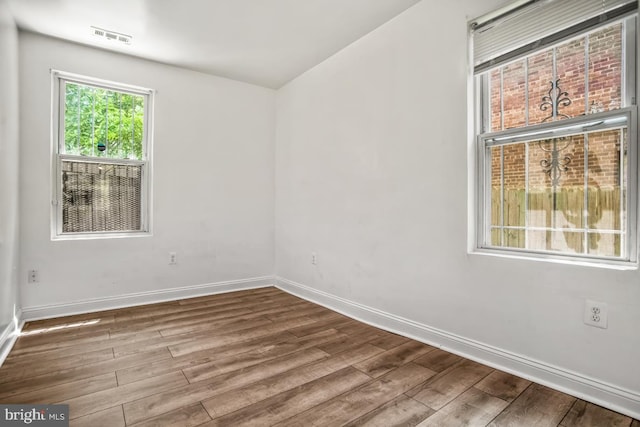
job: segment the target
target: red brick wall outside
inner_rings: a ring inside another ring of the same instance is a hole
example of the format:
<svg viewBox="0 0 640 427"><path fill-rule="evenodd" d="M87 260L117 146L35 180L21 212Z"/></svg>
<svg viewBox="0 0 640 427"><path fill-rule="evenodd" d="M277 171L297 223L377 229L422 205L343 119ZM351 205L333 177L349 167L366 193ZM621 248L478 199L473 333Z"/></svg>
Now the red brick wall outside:
<svg viewBox="0 0 640 427"><path fill-rule="evenodd" d="M572 104L568 106L559 105L557 121L565 116L576 117L586 113L620 108L622 104L621 96L622 74L622 24L616 24L576 40L570 41L555 48L556 58L556 76L560 90L567 92ZM553 77L553 50L549 49L492 71L490 76L491 98L491 131L516 128L531 124L536 124L551 120L552 109L542 110L543 97L548 95ZM607 188L618 187L620 167L620 132L590 133L588 143L589 161L589 184ZM504 188L524 188L525 170L525 148L524 143L504 147ZM584 139L582 135L570 137L570 142L561 155L570 155L572 159L561 179L561 186L584 186ZM549 188L551 181L540 165L541 160L551 157L539 145L550 146L550 143L530 142L529 147L529 190ZM499 149L492 154L492 185L501 185ZM585 107L585 44L588 40L589 63L588 74L588 108ZM526 66L528 66L528 105L526 99ZM501 111L501 94L503 107Z"/></svg>

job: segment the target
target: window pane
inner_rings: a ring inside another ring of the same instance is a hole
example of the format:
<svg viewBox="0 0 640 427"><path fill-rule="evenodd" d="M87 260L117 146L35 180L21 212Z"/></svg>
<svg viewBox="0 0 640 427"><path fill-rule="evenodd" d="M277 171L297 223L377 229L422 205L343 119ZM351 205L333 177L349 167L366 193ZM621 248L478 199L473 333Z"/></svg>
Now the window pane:
<svg viewBox="0 0 640 427"><path fill-rule="evenodd" d="M491 166L491 225L501 227L502 223L502 168L502 147L496 146L490 148ZM492 245L502 245L501 230L500 228L492 228L491 241Z"/></svg>
<svg viewBox="0 0 640 427"><path fill-rule="evenodd" d="M626 179L621 175L625 174L623 170L626 162L626 154L623 131L618 130L604 132L596 132L589 134L588 203L588 216L587 225L589 229L610 230L621 231L625 220L623 215L625 211L621 197ZM619 151L622 145L623 153ZM594 249L593 245L589 245Z"/></svg>
<svg viewBox="0 0 640 427"><path fill-rule="evenodd" d="M505 66L503 70L503 87L502 91L503 99L503 111L504 129L508 129L512 128L521 127L526 125L526 98L525 94L526 90L525 83L525 61L523 60Z"/></svg>
<svg viewBox="0 0 640 427"><path fill-rule="evenodd" d="M490 118L490 131L497 131L502 130L502 100L501 96L502 90L502 77L501 68L497 68L492 71L490 75L490 107L491 111Z"/></svg>
<svg viewBox="0 0 640 427"><path fill-rule="evenodd" d="M528 83L529 117L529 124L538 124L548 119L552 112L548 109L540 108L544 97L547 96L550 89L550 85L553 80L553 54L552 50L546 50L528 57Z"/></svg>
<svg viewBox="0 0 640 427"><path fill-rule="evenodd" d="M623 23L617 23L531 55L518 61L489 70L490 94L490 131L498 131L588 114L617 109L622 107L622 92L623 62L622 39L624 28Z"/></svg>
<svg viewBox="0 0 640 427"><path fill-rule="evenodd" d="M626 130L614 129L603 131L577 134L565 137L495 146L491 146L491 245L495 246L528 249L547 252L557 252L615 257L623 256L621 237L626 219L625 191L626 185Z"/></svg>
<svg viewBox="0 0 640 427"><path fill-rule="evenodd" d="M535 230L527 232L529 249L552 252L558 252L570 254L580 254L584 253L583 246L584 234L579 232L546 230L542 231Z"/></svg>
<svg viewBox="0 0 640 427"><path fill-rule="evenodd" d="M529 211L530 225L537 227L566 228L582 228L582 216L584 204L584 138L581 134L568 137L529 142L529 174L528 178L529 188ZM557 155L557 164L553 161Z"/></svg>
<svg viewBox="0 0 640 427"><path fill-rule="evenodd" d="M525 195L524 189L525 173L519 166L523 164L525 155L523 145L512 145L501 147L492 147L491 152L492 165L491 194L492 205L491 212L491 225L496 227L492 228L492 235L491 240L493 245L516 247L524 247L524 234L516 230L512 232L508 230L501 231L502 226L525 226L525 205L524 201Z"/></svg>
<svg viewBox="0 0 640 427"><path fill-rule="evenodd" d="M107 91L99 88L94 88L92 94L92 101L94 105L93 116L93 152L92 156L103 157L108 157L111 153L111 146L107 138L106 128L107 122L106 109ZM102 143L104 146L104 151L101 151Z"/></svg>
<svg viewBox="0 0 640 427"><path fill-rule="evenodd" d="M492 131L496 131L525 126L527 114L526 97L526 67L525 60L521 60L497 69L493 70L490 76L491 93L490 94L491 109L492 113L490 126Z"/></svg>
<svg viewBox="0 0 640 427"><path fill-rule="evenodd" d="M586 82L585 77L585 37L559 45L556 49L556 79L561 90L567 93L567 98L572 102L568 105L563 105L558 108L558 114L562 117L576 117L585 114L585 86Z"/></svg>
<svg viewBox="0 0 640 427"><path fill-rule="evenodd" d="M141 213L142 165L119 165L103 163L78 162L62 161L62 232L69 232L137 231L141 231Z"/></svg>
<svg viewBox="0 0 640 427"><path fill-rule="evenodd" d="M526 236L525 229L504 229L504 247L517 248L526 248Z"/></svg>
<svg viewBox="0 0 640 427"><path fill-rule="evenodd" d="M622 83L622 40L623 24L619 23L590 34L589 39L589 112L595 112L613 110L622 107L621 89Z"/></svg>
<svg viewBox="0 0 640 427"><path fill-rule="evenodd" d="M65 110L64 117L65 121L64 125L65 131L65 151L70 152L79 153L80 137L80 114L82 110L80 103L82 102L77 85L66 85Z"/></svg>
<svg viewBox="0 0 640 427"><path fill-rule="evenodd" d="M503 147L504 153L504 188L503 215L504 225L508 227L524 227L526 223L525 219L526 195L526 169L522 167L525 163L526 157L526 144L511 144ZM521 248L525 248L525 235L523 230L506 229L504 236L504 246Z"/></svg>
<svg viewBox="0 0 640 427"><path fill-rule="evenodd" d="M621 256L621 235L617 233L590 233L588 235L587 250L590 255L607 256Z"/></svg>
<svg viewBox="0 0 640 427"><path fill-rule="evenodd" d="M99 157L136 159L140 161L143 157L144 96L131 94L67 82L65 86L64 150L65 154Z"/></svg>

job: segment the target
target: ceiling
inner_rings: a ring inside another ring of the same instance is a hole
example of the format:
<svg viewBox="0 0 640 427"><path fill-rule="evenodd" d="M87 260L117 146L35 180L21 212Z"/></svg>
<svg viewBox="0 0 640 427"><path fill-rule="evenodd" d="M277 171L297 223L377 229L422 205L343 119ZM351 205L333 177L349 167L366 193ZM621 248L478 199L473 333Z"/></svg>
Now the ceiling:
<svg viewBox="0 0 640 427"><path fill-rule="evenodd" d="M124 53L272 88L277 88L311 68L421 0L133 0L9 0L9 4L19 27L25 30ZM131 46L99 38L91 34L90 25L132 36Z"/></svg>

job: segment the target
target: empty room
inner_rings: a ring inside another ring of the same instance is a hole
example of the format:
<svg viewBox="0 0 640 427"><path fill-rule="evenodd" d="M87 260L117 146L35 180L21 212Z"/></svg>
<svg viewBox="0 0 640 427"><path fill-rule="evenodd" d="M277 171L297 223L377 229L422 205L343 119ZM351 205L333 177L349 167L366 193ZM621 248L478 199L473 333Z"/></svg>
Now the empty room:
<svg viewBox="0 0 640 427"><path fill-rule="evenodd" d="M640 151L638 145L638 0L0 0L0 426L487 426L640 427Z"/></svg>

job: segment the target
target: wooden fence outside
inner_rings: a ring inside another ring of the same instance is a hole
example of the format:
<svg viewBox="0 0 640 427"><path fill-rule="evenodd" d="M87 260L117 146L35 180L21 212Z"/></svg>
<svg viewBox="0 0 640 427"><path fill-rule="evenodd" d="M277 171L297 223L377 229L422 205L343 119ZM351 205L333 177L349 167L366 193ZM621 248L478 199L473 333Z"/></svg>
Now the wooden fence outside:
<svg viewBox="0 0 640 427"><path fill-rule="evenodd" d="M585 210L585 187L567 187L559 189L554 193L551 189L531 191L527 194L524 189L504 189L504 214L503 219L505 227L522 227L523 229L504 229L504 242L501 242L501 228L493 228L491 233L492 244L498 246L544 250L572 251L576 253L589 253L608 256L620 256L620 233L597 232L598 230L621 231L624 219L622 212L620 189L603 189L591 187L587 189ZM491 224L495 227L501 225L500 187L493 187L491 201ZM525 230L526 227L562 229L561 231L543 230ZM587 233L583 230L573 231L577 229L588 229Z"/></svg>

